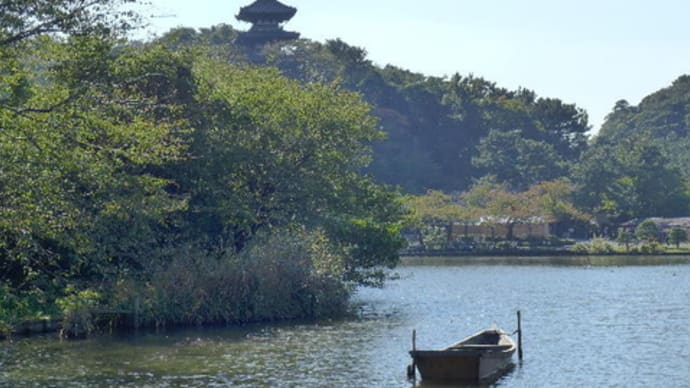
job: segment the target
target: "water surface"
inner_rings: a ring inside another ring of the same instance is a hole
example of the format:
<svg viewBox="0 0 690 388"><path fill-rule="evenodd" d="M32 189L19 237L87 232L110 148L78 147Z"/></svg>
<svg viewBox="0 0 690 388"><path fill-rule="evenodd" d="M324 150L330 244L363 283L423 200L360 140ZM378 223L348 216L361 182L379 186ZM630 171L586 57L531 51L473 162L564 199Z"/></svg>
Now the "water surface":
<svg viewBox="0 0 690 388"><path fill-rule="evenodd" d="M413 328L417 330L417 348L440 348L493 323L511 332L516 328L515 310L522 310L525 360L492 385L504 387L572 386L690 386L690 265L675 260L665 266L653 261L630 266L591 263L587 265L564 265L561 258L530 263L502 260L468 265L466 259L418 260L397 269L400 278L381 290L363 289L355 297L355 314L348 318L328 321L248 326L237 328L194 329L97 337L82 341L57 341L53 335L0 342L0 385L15 386L226 386L251 387L414 387L405 374Z"/></svg>

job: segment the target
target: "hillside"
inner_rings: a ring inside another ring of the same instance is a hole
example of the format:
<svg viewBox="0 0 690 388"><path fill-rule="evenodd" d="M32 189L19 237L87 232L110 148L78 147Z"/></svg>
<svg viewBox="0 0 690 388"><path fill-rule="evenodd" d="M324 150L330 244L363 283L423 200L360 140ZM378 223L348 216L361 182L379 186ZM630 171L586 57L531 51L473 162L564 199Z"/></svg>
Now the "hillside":
<svg viewBox="0 0 690 388"><path fill-rule="evenodd" d="M466 190L475 179L491 174L516 189L523 189L538 182L566 176L587 147L586 133L589 129L587 114L579 107L554 98L542 98L529 89L508 90L480 77L456 74L447 78L430 77L393 66L378 67L368 60L366 51L339 40L332 40L322 43L302 39L291 43L265 47L258 60L259 64L278 67L285 75L306 83L334 83L362 94L363 98L373 106L373 112L380 120L380 127L387 135L387 141L374 144L373 162L368 170L379 182L399 186L406 192L419 193L431 189L458 191ZM247 57L233 42L236 32L230 26L223 25L197 31L183 28L171 31L158 40L166 45L177 48L205 45L219 55L235 61L247 61Z"/></svg>
<svg viewBox="0 0 690 388"><path fill-rule="evenodd" d="M690 122L690 75L683 75L676 79L671 85L651 94L643 99L638 106L630 105L626 100L617 101L613 110L607 117L597 138L597 142L616 143L625 138L645 139L659 146L674 166L678 168L685 174L686 178L690 178Z"/></svg>
<svg viewBox="0 0 690 388"><path fill-rule="evenodd" d="M637 217L687 215L690 208L687 186L690 179L690 142L688 131L690 77L682 76L671 86L646 97L636 108L625 101L618 101L597 138L589 139L585 133L590 129L586 112L577 106L555 98L540 97L528 89L509 90L479 76L455 74L447 78L431 77L392 66L379 67L368 60L366 51L336 39L321 43L303 39L284 44L266 46L249 60L245 52L232 44L237 33L230 26L222 25L198 31L191 29L174 29L159 39L160 43L176 49L202 47L232 61L277 67L282 73L305 84L325 83L359 92L371 107L388 139L373 143L373 162L366 170L379 182L401 187L404 192L418 194L433 189L448 192L465 192L483 178L489 177L514 192L524 191L543 182L566 178L574 185L574 203L582 212L613 223Z"/></svg>

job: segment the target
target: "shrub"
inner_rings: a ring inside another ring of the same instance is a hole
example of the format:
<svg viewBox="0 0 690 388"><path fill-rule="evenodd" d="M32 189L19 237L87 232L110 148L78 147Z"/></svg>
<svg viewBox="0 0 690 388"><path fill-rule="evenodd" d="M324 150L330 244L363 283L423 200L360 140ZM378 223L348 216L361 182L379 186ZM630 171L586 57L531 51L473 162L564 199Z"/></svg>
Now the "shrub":
<svg viewBox="0 0 690 388"><path fill-rule="evenodd" d="M81 337L90 333L95 329L94 318L94 310L99 304L101 296L98 292L89 289L78 291L71 287L66 288L67 295L56 300L57 306L61 309L63 316L62 328L59 335L64 338L75 337Z"/></svg>
<svg viewBox="0 0 690 388"><path fill-rule="evenodd" d="M682 228L676 227L675 227L670 230L668 238L669 242L673 244L678 248L680 247L680 243L688 240L688 235L687 230Z"/></svg>
<svg viewBox="0 0 690 388"><path fill-rule="evenodd" d="M579 243L574 245L572 249L574 253L587 254L609 254L615 252L613 245L606 240L601 238L596 238L591 241L586 243Z"/></svg>
<svg viewBox="0 0 690 388"><path fill-rule="evenodd" d="M139 301L140 310L138 316L141 324L154 326L184 324L226 324L303 318L332 315L343 311L352 290L341 280L344 270L344 260L330 245L323 233L282 230L256 237L252 245L239 254L228 253L215 256L197 247L177 248L168 261L160 262L147 270L152 274L148 279L130 279L120 282L114 298L119 308L131 309Z"/></svg>
<svg viewBox="0 0 690 388"><path fill-rule="evenodd" d="M648 242L657 241L659 237L660 233L659 227L656 224L656 223L649 219L647 219L639 224L635 230L635 235L640 239Z"/></svg>
<svg viewBox="0 0 690 388"><path fill-rule="evenodd" d="M650 241L652 242L647 242L642 244L640 247L640 253L647 254L654 254L659 253L663 251L662 245L655 241Z"/></svg>
<svg viewBox="0 0 690 388"><path fill-rule="evenodd" d="M7 334L19 323L26 320L40 319L55 315L59 313L51 298L39 289L28 290L23 292L13 292L9 286L4 284L0 284L0 337Z"/></svg>

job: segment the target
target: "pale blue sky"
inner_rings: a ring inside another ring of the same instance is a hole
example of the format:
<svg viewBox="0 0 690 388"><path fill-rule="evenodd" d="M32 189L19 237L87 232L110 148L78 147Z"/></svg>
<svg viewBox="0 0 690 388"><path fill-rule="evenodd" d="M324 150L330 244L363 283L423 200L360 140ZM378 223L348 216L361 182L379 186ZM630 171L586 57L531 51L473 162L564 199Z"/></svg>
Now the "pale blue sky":
<svg viewBox="0 0 690 388"><path fill-rule="evenodd" d="M299 9L296 16L285 25L286 29L300 32L302 37L318 41L337 38L367 50L369 59L381 67L390 64L424 74L438 76L473 73L510 89L522 87L534 90L540 97L555 97L588 110L593 130L597 130L617 100L624 99L635 105L645 96L668 85L680 75L690 73L690 0L522 0L331 0L281 0ZM221 23L227 23L244 30L250 26L234 18L241 6L249 5L254 0L151 0L152 5L146 9L146 14L159 16L152 19L148 34L159 34L175 26L206 27Z"/></svg>

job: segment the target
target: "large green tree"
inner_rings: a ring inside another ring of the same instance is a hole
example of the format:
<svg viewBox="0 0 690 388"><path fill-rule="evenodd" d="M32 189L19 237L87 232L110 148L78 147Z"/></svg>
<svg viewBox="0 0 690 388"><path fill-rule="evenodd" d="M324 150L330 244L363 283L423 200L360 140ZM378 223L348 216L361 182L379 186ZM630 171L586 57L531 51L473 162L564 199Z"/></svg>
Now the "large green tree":
<svg viewBox="0 0 690 388"><path fill-rule="evenodd" d="M194 108L189 117L195 128L189 135L189 160L170 167L170 177L176 181L178 191L189 197L190 210L183 215L188 239L206 239L216 249L240 251L261 231L278 229L292 225L324 229L332 241L345 251L348 258L347 279L366 281L369 275L381 278L375 267L395 264L401 243L398 233L404 210L395 192L377 185L359 172L371 159L370 143L381 139L382 133L376 129L376 121L370 114L370 106L363 104L358 96L333 86L316 84L305 86L280 76L276 70L244 67L210 59L194 61L193 74L195 86Z"/></svg>
<svg viewBox="0 0 690 388"><path fill-rule="evenodd" d="M607 117L597 137L601 141L617 143L627 138L644 136L646 141L654 143L674 167L678 168L686 179L690 178L690 155L687 151L690 140L690 75L681 75L669 86L663 88L647 96L636 106L624 100L617 101Z"/></svg>
<svg viewBox="0 0 690 388"><path fill-rule="evenodd" d="M614 143L600 138L583 157L582 162L575 168L574 179L579 186L577 204L593 214L604 216L613 221L622 221L637 217L672 216L680 216L688 214L688 196L685 182L680 171L670 164L669 160L655 143L645 136L634 136Z"/></svg>
<svg viewBox="0 0 690 388"><path fill-rule="evenodd" d="M155 172L164 164L179 157L182 148L174 135L181 125L169 112L168 103L151 95L150 88L162 74L130 66L131 55L114 55L119 35L127 31L135 20L131 13L118 11L127 1L86 1L5 1L0 16L0 122L0 255L2 261L2 279L17 290L60 288L70 279L86 280L100 277L138 260L155 241L155 230L164 222L165 216L184 205L165 190L168 181Z"/></svg>
<svg viewBox="0 0 690 388"><path fill-rule="evenodd" d="M524 190L528 187L543 181L556 179L566 175L567 169L563 157L557 153L552 145L547 142L528 139L523 136L522 131L516 130L507 132L492 130L487 136L480 141L478 148L478 155L472 160L475 166L493 175L500 181L506 183L515 190Z"/></svg>

